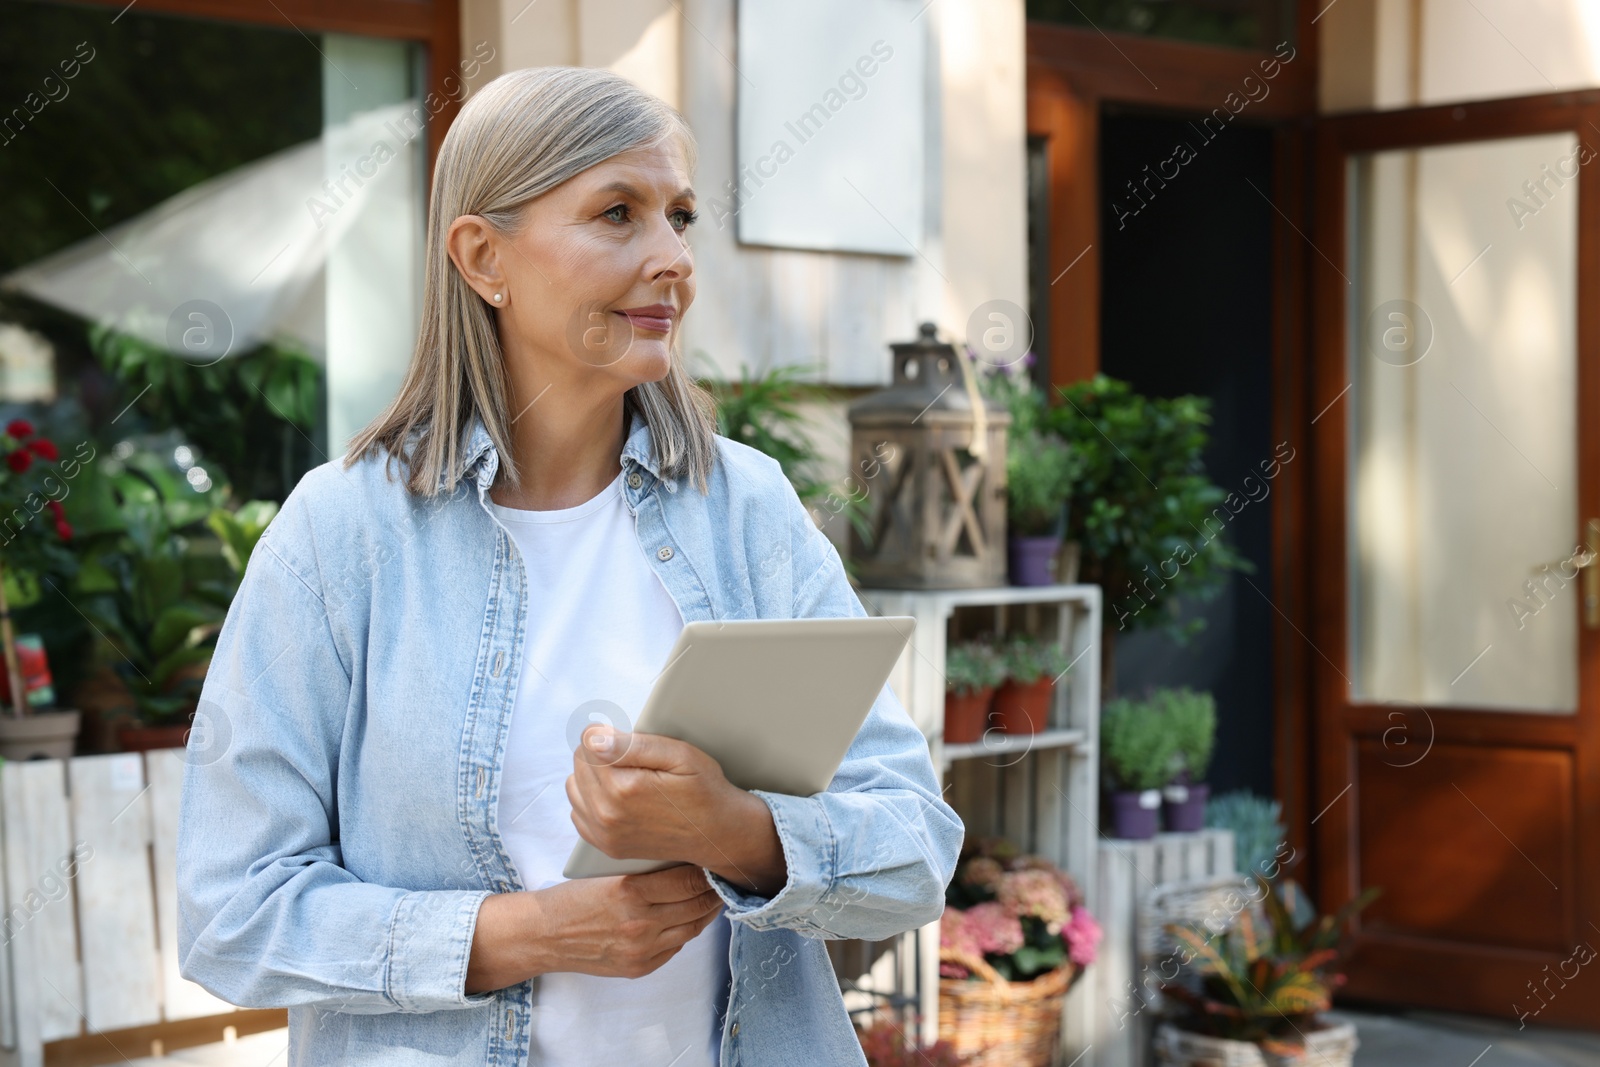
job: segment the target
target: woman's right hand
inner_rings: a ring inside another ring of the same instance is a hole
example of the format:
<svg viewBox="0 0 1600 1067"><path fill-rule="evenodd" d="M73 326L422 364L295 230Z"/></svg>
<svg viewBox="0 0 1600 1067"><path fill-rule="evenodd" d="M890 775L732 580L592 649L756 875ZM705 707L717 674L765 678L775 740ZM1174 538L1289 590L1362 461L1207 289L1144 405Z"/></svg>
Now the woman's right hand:
<svg viewBox="0 0 1600 1067"><path fill-rule="evenodd" d="M656 970L715 919L724 905L699 866L682 864L650 873L569 880L541 890L492 895L481 904L468 967L465 992L471 994L505 987L544 973L573 972L609 977L639 978Z"/></svg>
<svg viewBox="0 0 1600 1067"><path fill-rule="evenodd" d="M657 970L715 919L724 905L699 866L685 864L650 873L569 880L535 892L542 918L536 951L543 964L540 972L573 972L610 977L638 978Z"/></svg>

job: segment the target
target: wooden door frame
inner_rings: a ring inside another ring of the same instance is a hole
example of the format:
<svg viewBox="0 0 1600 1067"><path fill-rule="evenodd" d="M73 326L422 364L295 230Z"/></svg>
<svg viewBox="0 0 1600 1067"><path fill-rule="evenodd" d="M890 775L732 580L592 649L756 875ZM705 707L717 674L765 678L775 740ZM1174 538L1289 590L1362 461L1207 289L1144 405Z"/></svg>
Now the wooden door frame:
<svg viewBox="0 0 1600 1067"><path fill-rule="evenodd" d="M137 14L162 14L273 27L306 34L328 32L414 41L424 46L424 110L428 116L428 168L430 179L440 143L462 104L460 0L137 0ZM118 9L113 21L135 5L127 0L74 0L78 3Z"/></svg>
<svg viewBox="0 0 1600 1067"><path fill-rule="evenodd" d="M1316 199L1312 240L1320 253L1310 260L1314 324L1311 368L1314 409L1339 415L1348 381L1347 283L1336 264L1348 263L1345 156L1350 153L1496 139L1567 130L1595 130L1586 143L1600 145L1600 90L1428 107L1400 112L1332 116L1319 121L1315 143ZM1312 427L1313 480L1316 487L1310 558L1341 562L1315 571L1311 641L1322 654L1314 662L1317 807L1327 815L1316 834L1319 904L1332 908L1358 892L1352 798L1339 796L1356 778L1356 738L1379 738L1394 725L1386 705L1351 705L1348 682L1333 665L1349 664L1346 498L1348 419L1332 416ZM1576 882L1567 906L1600 890L1600 848L1582 846L1600 830L1600 718L1582 704L1582 695L1600 693L1600 639L1579 625L1579 709L1571 716L1468 710L1433 717L1427 728L1433 744L1514 744L1565 749L1575 753L1573 846ZM1372 962L1349 992L1374 999L1452 1007L1452 981L1483 984L1505 970L1513 985L1557 960L1533 950L1504 950L1505 961L1485 964L1469 945L1453 965L1445 950L1396 935L1385 939L1366 933L1357 942ZM1578 205L1577 396L1578 410L1600 410L1600 307L1581 298L1581 283L1600 281L1600 167L1584 166L1579 169ZM1578 517L1600 515L1600 436L1592 433L1578 439ZM1557 998L1540 1022L1595 1025L1578 998ZM1420 981L1414 962L1422 951L1437 957L1438 981Z"/></svg>
<svg viewBox="0 0 1600 1067"><path fill-rule="evenodd" d="M1199 101L1220 105L1273 52L1222 48L1031 22L1027 24L1027 135L1044 139L1049 180L1049 320L1050 384L1062 385L1092 377L1100 368L1099 141L1101 104L1116 103L1193 115ZM1275 789L1295 855L1307 858L1311 834L1310 657L1316 655L1307 644L1310 559L1307 523L1310 469L1307 453L1310 408L1307 263L1316 254L1308 247L1311 131L1315 118L1319 52L1315 22L1321 7L1313 0L1299 0L1296 7L1296 54L1273 81L1272 91L1240 116L1247 122L1270 125L1274 133L1273 234L1274 277L1279 279L1272 306L1273 440L1290 442L1298 462L1287 463L1271 497Z"/></svg>

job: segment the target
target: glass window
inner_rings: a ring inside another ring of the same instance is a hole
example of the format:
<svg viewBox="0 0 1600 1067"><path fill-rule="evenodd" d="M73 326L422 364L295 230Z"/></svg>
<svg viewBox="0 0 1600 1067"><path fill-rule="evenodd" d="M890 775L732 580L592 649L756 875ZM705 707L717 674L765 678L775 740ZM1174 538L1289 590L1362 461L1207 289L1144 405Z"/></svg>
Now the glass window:
<svg viewBox="0 0 1600 1067"><path fill-rule="evenodd" d="M1578 510L1576 449L1578 141L1568 132L1362 155L1350 161L1351 321L1350 388L1333 415L1351 419L1348 525L1352 697L1432 706L1573 713L1577 697Z"/></svg>
<svg viewBox="0 0 1600 1067"><path fill-rule="evenodd" d="M420 47L410 43L84 7L17 1L0 11L0 161L0 367L0 401L63 404L108 444L129 435L172 433L228 482L236 499L283 499L304 471L330 457L393 396L411 352L418 314L426 148L425 112L420 105Z"/></svg>

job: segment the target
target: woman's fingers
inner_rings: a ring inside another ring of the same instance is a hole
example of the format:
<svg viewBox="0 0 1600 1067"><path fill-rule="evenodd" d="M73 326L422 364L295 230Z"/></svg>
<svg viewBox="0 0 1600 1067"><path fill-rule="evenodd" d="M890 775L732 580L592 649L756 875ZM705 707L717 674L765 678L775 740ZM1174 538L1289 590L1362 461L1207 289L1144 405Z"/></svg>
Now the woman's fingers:
<svg viewBox="0 0 1600 1067"><path fill-rule="evenodd" d="M650 903L668 903L689 899L709 890L709 883L700 867L689 864L682 864L677 866L643 874L621 876L624 886L641 895L644 900Z"/></svg>
<svg viewBox="0 0 1600 1067"><path fill-rule="evenodd" d="M688 941L697 936L717 918L717 912L713 910L683 923L667 927L661 931L658 943L673 946L674 952Z"/></svg>

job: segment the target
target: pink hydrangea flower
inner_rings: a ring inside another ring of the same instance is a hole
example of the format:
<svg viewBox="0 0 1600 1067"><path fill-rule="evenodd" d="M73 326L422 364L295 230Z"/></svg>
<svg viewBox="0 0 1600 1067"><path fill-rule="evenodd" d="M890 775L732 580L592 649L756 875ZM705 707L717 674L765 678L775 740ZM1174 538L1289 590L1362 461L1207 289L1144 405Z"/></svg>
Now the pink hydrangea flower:
<svg viewBox="0 0 1600 1067"><path fill-rule="evenodd" d="M1066 943L1070 960L1080 966L1086 966L1094 961L1097 955L1097 947L1104 932L1086 908L1076 905L1072 910L1071 917L1063 931L1063 937Z"/></svg>
<svg viewBox="0 0 1600 1067"><path fill-rule="evenodd" d="M1067 890L1051 871L1037 868L1008 871L1002 879L997 894L997 901L1017 916L1032 916L1044 921L1048 934L1057 935L1070 917L1071 905Z"/></svg>
<svg viewBox="0 0 1600 1067"><path fill-rule="evenodd" d="M1011 868L1015 870L1044 870L1049 872L1060 884L1071 906L1076 907L1085 903L1084 894L1074 879L1042 856L1028 855L1016 859Z"/></svg>
<svg viewBox="0 0 1600 1067"><path fill-rule="evenodd" d="M940 923L940 948L951 948L976 956L981 956L982 952L975 933L966 913L957 908L946 906Z"/></svg>
<svg viewBox="0 0 1600 1067"><path fill-rule="evenodd" d="M997 901L978 903L966 912L967 928L984 954L1007 955L1016 951L1024 945L1024 932L1018 916L1007 906Z"/></svg>
<svg viewBox="0 0 1600 1067"><path fill-rule="evenodd" d="M1002 866L997 860L989 857L977 857L967 862L961 878L964 884L984 887L992 891L997 889L1004 873Z"/></svg>

